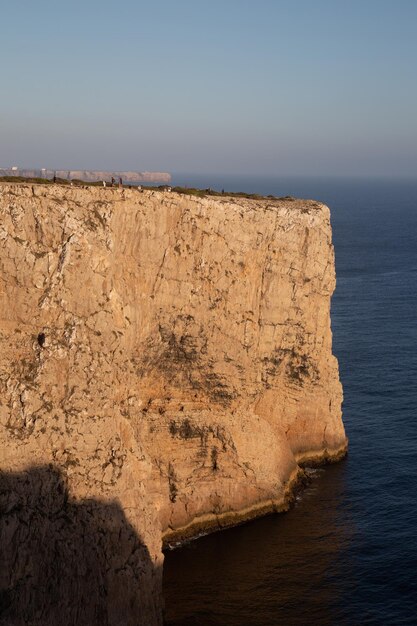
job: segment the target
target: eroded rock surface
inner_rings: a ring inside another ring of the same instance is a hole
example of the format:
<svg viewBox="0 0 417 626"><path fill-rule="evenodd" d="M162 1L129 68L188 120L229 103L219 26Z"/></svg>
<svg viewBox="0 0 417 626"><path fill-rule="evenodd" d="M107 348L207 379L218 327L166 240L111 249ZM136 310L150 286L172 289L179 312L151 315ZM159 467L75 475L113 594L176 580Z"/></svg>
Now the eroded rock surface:
<svg viewBox="0 0 417 626"><path fill-rule="evenodd" d="M26 624L54 624L54 604L46 599L41 613L26 566L16 563L17 546L32 553L37 544L24 530L23 501L36 510L37 493L55 492L58 484L66 495L55 512L43 513L54 542L59 536L60 515L66 515L61 539L67 545L73 531L78 538L89 516L88 537L100 536L98 556L87 558L86 572L99 562L106 575L105 590L90 586L97 617L90 613L88 624L157 624L162 561L161 544L213 527L225 525L269 511L285 508L301 462L338 459L346 450L337 362L331 352L330 299L336 281L328 208L312 201L198 197L148 191L0 184L0 419L2 526L8 567L1 573L8 614L16 608L17 598L24 597ZM124 537L117 560L112 553L117 532ZM66 593L64 583L55 584L57 598Z"/></svg>

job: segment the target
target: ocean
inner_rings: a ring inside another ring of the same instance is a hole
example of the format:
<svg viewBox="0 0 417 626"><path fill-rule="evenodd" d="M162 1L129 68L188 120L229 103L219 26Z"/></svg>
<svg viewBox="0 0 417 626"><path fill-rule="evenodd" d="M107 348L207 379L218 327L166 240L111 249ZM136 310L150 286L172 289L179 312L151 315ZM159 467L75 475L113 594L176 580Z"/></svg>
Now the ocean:
<svg viewBox="0 0 417 626"><path fill-rule="evenodd" d="M164 572L166 626L251 626L416 625L417 617L417 180L256 179L177 176L172 183L221 190L315 198L330 205L336 258L337 288L332 301L333 350L338 358L344 391L343 417L350 443L348 457L340 463L315 471L312 483L300 494L294 507L286 514L268 516L238 527L209 535L166 553Z"/></svg>

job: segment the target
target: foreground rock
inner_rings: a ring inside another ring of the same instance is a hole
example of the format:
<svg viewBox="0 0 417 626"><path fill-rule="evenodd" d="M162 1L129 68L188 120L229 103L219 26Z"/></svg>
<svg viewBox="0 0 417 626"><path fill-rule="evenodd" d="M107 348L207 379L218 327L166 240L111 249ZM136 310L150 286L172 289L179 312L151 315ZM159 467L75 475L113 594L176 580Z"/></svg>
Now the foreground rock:
<svg viewBox="0 0 417 626"><path fill-rule="evenodd" d="M5 624L160 624L161 546L166 543L288 506L292 486L300 478L300 463L339 459L346 451L346 439L341 418L342 394L336 359L331 354L330 299L335 283L329 212L326 206L310 201L195 198L162 192L50 186L1 185L0 363L1 535L2 566L0 576Z"/></svg>

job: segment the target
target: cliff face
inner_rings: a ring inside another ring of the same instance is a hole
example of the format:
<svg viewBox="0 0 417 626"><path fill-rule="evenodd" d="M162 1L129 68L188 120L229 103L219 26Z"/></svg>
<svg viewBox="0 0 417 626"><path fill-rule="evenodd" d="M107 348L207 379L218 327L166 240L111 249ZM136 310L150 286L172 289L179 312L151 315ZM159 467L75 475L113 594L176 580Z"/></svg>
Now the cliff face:
<svg viewBox="0 0 417 626"><path fill-rule="evenodd" d="M311 201L192 198L171 193L111 189L0 185L0 387L1 501L4 513L0 539L6 564L0 576L14 623L55 624L53 601L40 600L30 589L39 573L27 578L28 562L54 562L41 539L47 527L56 554L76 546L62 562L73 562L77 553L86 556L75 572L68 573L68 590L51 565L45 584L54 585L57 605L72 618L75 604L89 608L88 619L80 609L77 624L157 624L162 559L161 544L215 526L230 524L270 510L285 508L292 483L299 474L299 462L337 459L345 453L346 440L341 417L342 394L336 359L331 354L330 299L335 283L329 212L326 206ZM85 548L86 536L99 539L93 558Z"/></svg>

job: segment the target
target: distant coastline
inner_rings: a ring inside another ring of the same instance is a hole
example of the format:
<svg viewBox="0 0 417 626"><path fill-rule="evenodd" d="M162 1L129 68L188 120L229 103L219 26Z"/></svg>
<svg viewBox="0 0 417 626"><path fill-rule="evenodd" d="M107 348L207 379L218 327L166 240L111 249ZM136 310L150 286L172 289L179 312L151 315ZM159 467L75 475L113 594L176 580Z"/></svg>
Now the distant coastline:
<svg viewBox="0 0 417 626"><path fill-rule="evenodd" d="M51 180L55 178L66 180L79 180L85 182L97 182L105 180L109 181L113 178L117 180L120 178L127 183L155 182L168 183L171 181L171 174L166 172L146 172L124 171L104 171L82 170L58 170L42 168L40 169L23 169L14 166L9 168L0 168L0 177L12 177L35 178Z"/></svg>

